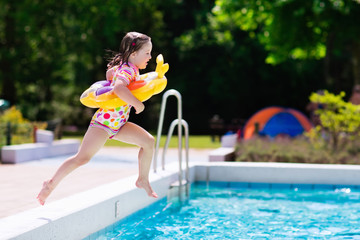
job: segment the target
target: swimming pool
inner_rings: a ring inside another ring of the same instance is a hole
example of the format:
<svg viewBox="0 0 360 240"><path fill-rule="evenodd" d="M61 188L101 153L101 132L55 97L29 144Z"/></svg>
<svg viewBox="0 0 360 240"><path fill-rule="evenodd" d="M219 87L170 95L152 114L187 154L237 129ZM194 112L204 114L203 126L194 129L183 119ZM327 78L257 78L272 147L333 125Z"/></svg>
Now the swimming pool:
<svg viewBox="0 0 360 240"><path fill-rule="evenodd" d="M154 203L155 199L146 197L144 191L135 187L136 175L76 194L64 199L5 218L0 219L0 239L11 239L22 240L35 239L39 240L58 239L106 239L100 237L105 231L113 231L113 224ZM345 189L350 188L350 195L360 191L360 165L296 164L285 163L217 162L206 163L190 162L190 183L208 181L213 185L242 191L263 189L273 190L294 189L300 192L313 189L323 191ZM167 196L169 188L178 178L178 162L168 164L166 170L150 174L151 183L161 199ZM339 237L340 232L333 239L360 239L357 232L345 233L344 237ZM328 234L323 237L316 237L312 239L332 239ZM256 239L265 239L268 237L252 237ZM348 217L344 217L344 221L350 222ZM304 237L299 237L295 239L304 239ZM106 230L100 232L101 228ZM154 239L162 239L158 237Z"/></svg>
<svg viewBox="0 0 360 240"><path fill-rule="evenodd" d="M190 199L181 204L177 201L169 201L163 199L125 218L101 231L91 235L84 239L232 239L360 239L360 189L356 186L300 184L272 184L230 183L210 183L210 187L203 182L198 182L192 185Z"/></svg>

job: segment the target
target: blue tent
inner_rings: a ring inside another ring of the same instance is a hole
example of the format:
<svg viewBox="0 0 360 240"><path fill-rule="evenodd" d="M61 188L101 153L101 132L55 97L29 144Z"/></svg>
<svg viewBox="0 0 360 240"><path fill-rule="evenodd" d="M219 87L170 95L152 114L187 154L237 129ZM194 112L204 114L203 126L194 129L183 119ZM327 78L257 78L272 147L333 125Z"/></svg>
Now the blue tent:
<svg viewBox="0 0 360 240"><path fill-rule="evenodd" d="M286 134L292 137L294 137L303 133L304 129L297 118L293 117L295 116L290 113L286 112L279 112L271 117L266 124L263 129L260 133L262 135L267 135L273 137L277 136L279 134Z"/></svg>
<svg viewBox="0 0 360 240"><path fill-rule="evenodd" d="M309 131L313 127L310 121L304 114L299 111L295 109L276 106L273 106L262 109L254 114L247 122L244 128L243 135L244 140L249 139L256 133L267 136L274 137L279 134L285 134L294 137L301 134L305 131Z"/></svg>

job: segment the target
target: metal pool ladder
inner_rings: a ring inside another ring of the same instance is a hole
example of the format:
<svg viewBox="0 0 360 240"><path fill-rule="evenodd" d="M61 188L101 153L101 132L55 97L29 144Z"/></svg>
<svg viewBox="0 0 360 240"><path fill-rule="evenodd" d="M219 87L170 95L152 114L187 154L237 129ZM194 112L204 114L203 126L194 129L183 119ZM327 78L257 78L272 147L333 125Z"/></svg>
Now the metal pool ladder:
<svg viewBox="0 0 360 240"><path fill-rule="evenodd" d="M175 127L177 124L178 128L178 159L179 165L178 182L172 184L170 188L178 187L178 196L181 201L182 199L182 190L185 186L186 197L189 197L189 164L188 166L189 158L189 129L188 125L186 121L182 119L182 99L181 94L176 90L172 89L165 92L162 98L162 101L160 115L157 133L156 144L153 166L155 173L157 170L157 159L161 136L163 125L165 111L167 98L170 96L175 96L177 99L178 109L177 114L178 118L173 121L170 126L165 145L163 150L162 161L162 170L165 170L165 157L167 149ZM182 127L184 127L185 133L185 142L186 160L185 179L183 178L182 161Z"/></svg>

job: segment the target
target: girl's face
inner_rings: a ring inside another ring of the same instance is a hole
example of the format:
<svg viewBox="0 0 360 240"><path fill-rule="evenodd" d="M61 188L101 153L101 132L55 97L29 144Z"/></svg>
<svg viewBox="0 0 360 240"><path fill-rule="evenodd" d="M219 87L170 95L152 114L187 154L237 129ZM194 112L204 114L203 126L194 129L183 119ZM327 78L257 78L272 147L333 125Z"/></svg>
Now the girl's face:
<svg viewBox="0 0 360 240"><path fill-rule="evenodd" d="M129 61L140 69L145 69L148 63L148 62L151 58L152 44L150 40L149 42L145 43L139 50L131 54L129 58Z"/></svg>

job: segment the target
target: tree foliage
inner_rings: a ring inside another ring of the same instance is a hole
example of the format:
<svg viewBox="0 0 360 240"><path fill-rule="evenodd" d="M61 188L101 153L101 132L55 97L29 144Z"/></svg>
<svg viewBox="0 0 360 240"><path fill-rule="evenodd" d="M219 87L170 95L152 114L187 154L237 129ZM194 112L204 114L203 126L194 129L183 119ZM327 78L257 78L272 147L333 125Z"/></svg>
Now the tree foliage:
<svg viewBox="0 0 360 240"><path fill-rule="evenodd" d="M357 25L360 19L360 6L359 1L349 0L313 0L309 1L295 0L259 0L255 1L247 0L217 0L213 11L217 25L228 25L249 32L250 37L258 39L265 47L269 52L265 62L272 64L277 64L288 59L324 59L324 76L329 87L330 86L341 79L338 79L341 74L347 74L353 77L354 83L360 84L360 30ZM334 68L342 73L338 74L331 70ZM345 68L347 64L352 65L352 68ZM342 62L341 67L336 67Z"/></svg>
<svg viewBox="0 0 360 240"><path fill-rule="evenodd" d="M317 109L315 114L319 114L321 125L317 126L309 136L318 136L317 140L323 141L324 140L331 145L332 150L335 152L343 149L346 143L351 140L359 139L360 135L360 106L352 104L351 102L347 102L343 100L345 93L341 92L340 94L336 95L325 90L323 93L312 93L309 100L314 103L320 104L324 107ZM319 139L320 137L324 139Z"/></svg>
<svg viewBox="0 0 360 240"><path fill-rule="evenodd" d="M24 1L1 1L0 6L0 45L0 66L1 70L0 80L2 84L2 97L11 101L12 104L19 104L29 118L43 120L52 117L60 117L71 119L80 119L83 111L78 103L78 93L91 83L104 78L106 62L104 58L106 49L117 50L121 39L125 32L135 29L148 33L155 41L162 37L162 14L155 9L156 1L102 1L98 0L88 1L54 1L50 0L40 1ZM137 21L138 18L146 19L146 21Z"/></svg>
<svg viewBox="0 0 360 240"><path fill-rule="evenodd" d="M234 12L219 14L219 0L216 4L204 17L199 20L194 28L187 31L176 40L182 62L187 63L180 70L179 76L185 95L198 96L197 102L203 111L191 111L198 116L194 120L205 121L199 116L205 112L211 113L207 117L216 114L230 118L246 119L260 109L272 105L290 106L300 109L304 108L308 100L303 94L315 91L321 84L321 74L318 61L314 60L297 60L291 59L275 66L264 63L268 53L257 39L253 38L245 31L234 24ZM237 1L233 1L234 5L230 5L228 9L239 9ZM181 72L188 73L185 80ZM190 110L199 106L189 105Z"/></svg>
<svg viewBox="0 0 360 240"><path fill-rule="evenodd" d="M359 5L357 1L325 0L304 1L300 0L259 0L255 1L239 0L205 0L183 1L136 0L132 1L118 0L99 1L65 0L61 1L47 0L2 0L0 5L0 97L19 107L26 118L40 121L61 117L65 124L73 124L86 127L93 110L80 106L79 95L92 83L104 78L108 54L107 50L118 51L119 44L125 33L133 30L145 33L152 37L154 59L160 52L170 65L168 88L174 88L182 92L184 105L184 118L190 123L193 133L208 133L208 120L215 114L219 114L228 122L234 118L246 119L260 108L275 105L304 109L307 103L309 94L317 89L350 90L358 73L351 67L360 62L357 48L359 39ZM154 124L158 117L160 97L156 96L150 99L144 114L132 116L132 120L147 128L157 128ZM166 121L171 121L176 113L176 105L170 101ZM147 70L154 70L154 60Z"/></svg>

